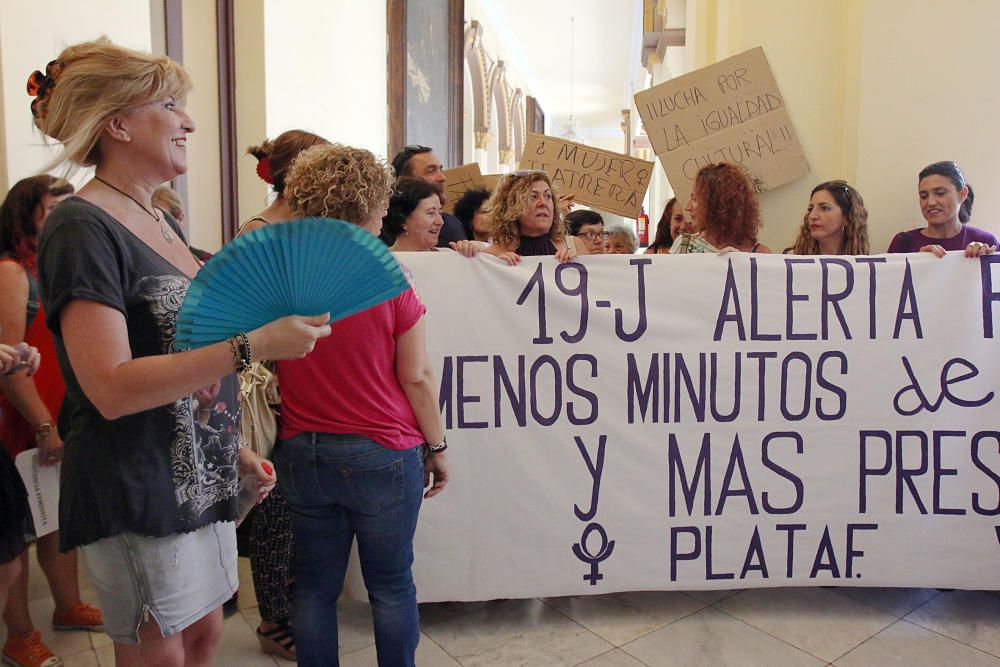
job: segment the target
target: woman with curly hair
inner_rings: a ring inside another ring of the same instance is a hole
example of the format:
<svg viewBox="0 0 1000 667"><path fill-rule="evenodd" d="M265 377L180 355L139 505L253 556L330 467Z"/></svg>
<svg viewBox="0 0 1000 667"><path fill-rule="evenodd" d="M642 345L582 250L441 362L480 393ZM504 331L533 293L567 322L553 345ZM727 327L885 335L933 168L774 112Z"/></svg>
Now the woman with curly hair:
<svg viewBox="0 0 1000 667"><path fill-rule="evenodd" d="M759 207L751 180L743 170L731 163L718 163L702 167L696 176L688 203L685 208L698 235L681 234L670 249L670 254L678 254L729 251L738 251L769 254L771 250L756 240L760 223Z"/></svg>
<svg viewBox="0 0 1000 667"><path fill-rule="evenodd" d="M485 250L512 265L518 263L522 256L536 256L555 255L561 263L571 261L579 254L588 254L583 244L577 244L568 234L549 176L543 171L519 171L502 178L489 202L490 214L489 218L493 244Z"/></svg>
<svg viewBox="0 0 1000 667"><path fill-rule="evenodd" d="M675 197L673 197L665 205L660 219L657 224L655 238L643 254L668 254L675 239L683 233L690 233L693 228L685 216Z"/></svg>
<svg viewBox="0 0 1000 667"><path fill-rule="evenodd" d="M338 647L337 601L342 589L352 543L357 538L361 567L370 599L379 664L412 665L420 634L416 593L412 577L413 541L421 500L439 494L448 482L447 447L437 400L437 385L426 349L425 308L412 287L388 301L334 323L331 336L320 343L306 360L277 363L283 410L275 456L280 491L291 507L296 550L294 619L298 661L307 665L335 664ZM295 216L320 216L341 219L378 236L393 186L393 174L386 164L366 150L334 144L314 147L298 155L287 177L286 198Z"/></svg>
<svg viewBox="0 0 1000 667"><path fill-rule="evenodd" d="M787 252L798 255L869 255L869 245L867 225L867 211L860 193L843 180L834 180L819 184L812 190L808 207L795 243Z"/></svg>

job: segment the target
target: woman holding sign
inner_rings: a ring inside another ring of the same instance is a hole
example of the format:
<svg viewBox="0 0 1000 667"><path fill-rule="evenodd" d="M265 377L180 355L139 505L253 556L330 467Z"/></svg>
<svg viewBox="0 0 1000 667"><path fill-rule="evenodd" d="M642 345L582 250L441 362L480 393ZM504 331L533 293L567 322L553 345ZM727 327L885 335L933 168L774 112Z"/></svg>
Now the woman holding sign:
<svg viewBox="0 0 1000 667"><path fill-rule="evenodd" d="M681 233L689 233L693 231L693 227L684 216L684 212L675 196L666 203L657 226L654 240L646 250L644 254L668 254L675 239L679 237Z"/></svg>
<svg viewBox="0 0 1000 667"><path fill-rule="evenodd" d="M723 251L735 251L757 253L771 253L770 249L756 240L760 224L759 207L751 180L739 167L728 163L718 163L702 167L696 176L686 209L698 234L681 234L671 248L670 254L713 253Z"/></svg>
<svg viewBox="0 0 1000 667"><path fill-rule="evenodd" d="M992 253L996 250L998 243L997 237L991 233L965 224L970 220L974 195L959 166L954 161L942 161L927 166L919 173L918 192L922 214L927 222L927 227L899 233L893 239L888 249L888 253L930 252L940 258L948 251L964 250L967 257L974 257Z"/></svg>
<svg viewBox="0 0 1000 667"><path fill-rule="evenodd" d="M394 252L422 252L442 250L437 246L444 221L442 217L443 191L440 185L420 179L404 178L398 181L389 202L386 216L382 219L382 240L392 239L390 249ZM464 240L448 242L449 247L467 257L475 255L485 246L481 242Z"/></svg>
<svg viewBox="0 0 1000 667"><path fill-rule="evenodd" d="M490 223L494 244L485 250L512 265L519 263L522 256L538 256L555 255L561 264L571 261L580 254L589 254L583 244L577 244L568 234L549 177L544 171L518 171L503 177L490 201Z"/></svg>
<svg viewBox="0 0 1000 667"><path fill-rule="evenodd" d="M806 214L794 245L785 252L798 255L869 255L869 246L867 226L867 211L860 193L843 180L835 180L819 184L812 190Z"/></svg>

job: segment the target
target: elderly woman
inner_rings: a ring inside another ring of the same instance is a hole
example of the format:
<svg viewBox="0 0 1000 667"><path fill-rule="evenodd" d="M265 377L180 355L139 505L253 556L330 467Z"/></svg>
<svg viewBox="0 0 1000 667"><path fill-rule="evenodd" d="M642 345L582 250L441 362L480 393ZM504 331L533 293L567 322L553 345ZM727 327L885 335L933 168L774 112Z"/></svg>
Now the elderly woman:
<svg viewBox="0 0 1000 667"><path fill-rule="evenodd" d="M784 252L799 255L869 255L869 244L867 224L868 214L860 193L842 179L821 183L813 188L798 236L793 246Z"/></svg>
<svg viewBox="0 0 1000 667"><path fill-rule="evenodd" d="M947 251L964 251L966 257L975 257L992 253L997 249L998 239L994 234L967 224L971 218L974 193L958 165L952 161L943 161L930 164L918 173L918 193L922 215L927 223L926 227L898 233L893 239L887 253L930 252L938 257L943 257Z"/></svg>
<svg viewBox="0 0 1000 667"><path fill-rule="evenodd" d="M490 226L494 244L485 250L512 265L519 262L522 256L536 256L555 255L561 263L571 261L579 254L587 254L587 249L568 235L549 177L544 171L521 171L502 177L490 202Z"/></svg>
<svg viewBox="0 0 1000 667"><path fill-rule="evenodd" d="M638 248L637 240L633 229L629 226L619 223L607 226L605 233L607 237L606 241L605 250L605 254L634 254Z"/></svg>
<svg viewBox="0 0 1000 667"><path fill-rule="evenodd" d="M0 343L12 345L23 339L43 352L51 361L32 377L20 374L0 378L0 440L12 460L28 449L38 448L40 466L53 466L60 462L63 445L55 425L66 388L57 364L52 336L45 326L43 310L39 301L36 264L39 233L53 208L74 191L67 181L44 174L21 180L12 187L0 208L0 295ZM98 610L81 601L76 551L60 554L59 534L56 530L37 539L37 556L55 601L54 625L61 629L101 629L103 621ZM4 615L9 635L2 651L8 660L20 664L46 660L54 657L35 628L29 612L27 552L21 554L21 572L11 591Z"/></svg>
<svg viewBox="0 0 1000 667"><path fill-rule="evenodd" d="M371 603L378 664L412 665L419 637L418 610L412 574L413 540L424 486L432 485L423 497L430 498L443 490L448 480L445 437L437 401L437 385L426 349L425 308L412 287L391 300L334 323L331 336L319 342L307 360L278 362L283 407L280 438L275 451L280 491L291 507L296 548L296 590L293 617L299 662L308 665L335 664L338 647L337 600L341 592L352 543L357 538L361 567ZM337 145L313 147L298 156L287 178L286 198L295 215L338 218L378 236L393 186L392 170L366 150ZM425 199L440 200L435 191Z"/></svg>
<svg viewBox="0 0 1000 667"><path fill-rule="evenodd" d="M670 249L671 254L737 251L756 253L771 253L770 249L758 242L757 236L760 225L759 206L752 182L745 172L735 165L727 163L716 163L701 168L696 176L686 208L697 234L681 234Z"/></svg>
<svg viewBox="0 0 1000 667"><path fill-rule="evenodd" d="M238 388L234 371L259 358L298 358L309 352L318 338L329 334L325 316L284 318L232 339L187 352L173 352L174 331L180 305L199 264L150 202L155 187L187 171L186 138L195 128L183 105L191 83L184 69L172 60L123 49L104 39L68 47L41 73L32 74L37 97L32 106L38 128L65 147L59 163L95 167L95 178L53 212L43 230L39 254L41 296L67 387L63 408L64 447L60 504L60 537L63 550L80 547L90 579L97 592L118 665L210 664L222 628L221 604L233 595L237 582L234 520L238 512L237 471L257 473L264 494L275 480L253 451L237 448Z"/></svg>
<svg viewBox="0 0 1000 667"><path fill-rule="evenodd" d="M383 219L381 237L389 243L393 252L419 252L436 251L440 233L444 223L442 217L443 191L440 185L420 179L404 178L398 181L390 199L386 215ZM461 240L448 242L449 247L470 258L486 245L476 241Z"/></svg>

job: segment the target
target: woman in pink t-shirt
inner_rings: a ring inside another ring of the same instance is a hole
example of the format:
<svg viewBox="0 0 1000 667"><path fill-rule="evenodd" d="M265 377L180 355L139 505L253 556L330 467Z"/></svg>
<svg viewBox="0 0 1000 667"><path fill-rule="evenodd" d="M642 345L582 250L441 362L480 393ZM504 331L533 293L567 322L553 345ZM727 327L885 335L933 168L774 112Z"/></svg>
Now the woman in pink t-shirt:
<svg viewBox="0 0 1000 667"><path fill-rule="evenodd" d="M298 660L304 664L326 664L338 651L336 602L341 592L352 543L357 536L361 565L372 608L379 664L412 665L419 634L416 592L411 573L413 539L421 500L438 494L447 483L446 443L436 397L436 382L425 345L424 307L412 287L393 299L332 324L332 333L305 359L277 365L283 405L280 437L274 453L280 491L291 506L296 547L296 588L293 616ZM313 147L300 154L287 174L285 196L294 215L338 218L379 234L393 184L392 170L368 151L335 144ZM337 270L337 260L331 257L331 270Z"/></svg>

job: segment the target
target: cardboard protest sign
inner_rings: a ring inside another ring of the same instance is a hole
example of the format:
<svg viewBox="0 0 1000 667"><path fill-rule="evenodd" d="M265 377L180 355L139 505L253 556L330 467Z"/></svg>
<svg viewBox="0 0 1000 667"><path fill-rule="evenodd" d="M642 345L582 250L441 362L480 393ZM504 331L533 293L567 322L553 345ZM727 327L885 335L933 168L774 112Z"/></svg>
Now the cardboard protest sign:
<svg viewBox="0 0 1000 667"><path fill-rule="evenodd" d="M758 47L636 94L635 103L652 145L679 200L686 201L690 193L691 183L700 168L712 163L727 162L743 165L762 189L771 189L809 173L809 167L763 50Z"/></svg>
<svg viewBox="0 0 1000 667"><path fill-rule="evenodd" d="M444 171L446 178L445 188L446 202L444 208L446 212L453 212L455 204L468 190L487 187L480 170L478 163L474 162Z"/></svg>
<svg viewBox="0 0 1000 667"><path fill-rule="evenodd" d="M486 185L486 187L491 193L495 191L498 184L500 180L505 174L487 174L483 175L483 179Z"/></svg>
<svg viewBox="0 0 1000 667"><path fill-rule="evenodd" d="M653 163L626 155L596 148L554 137L529 133L520 164L521 169L537 169L546 171L559 194L574 194L577 202L591 205L628 218L635 218L640 214L644 196L651 177Z"/></svg>

